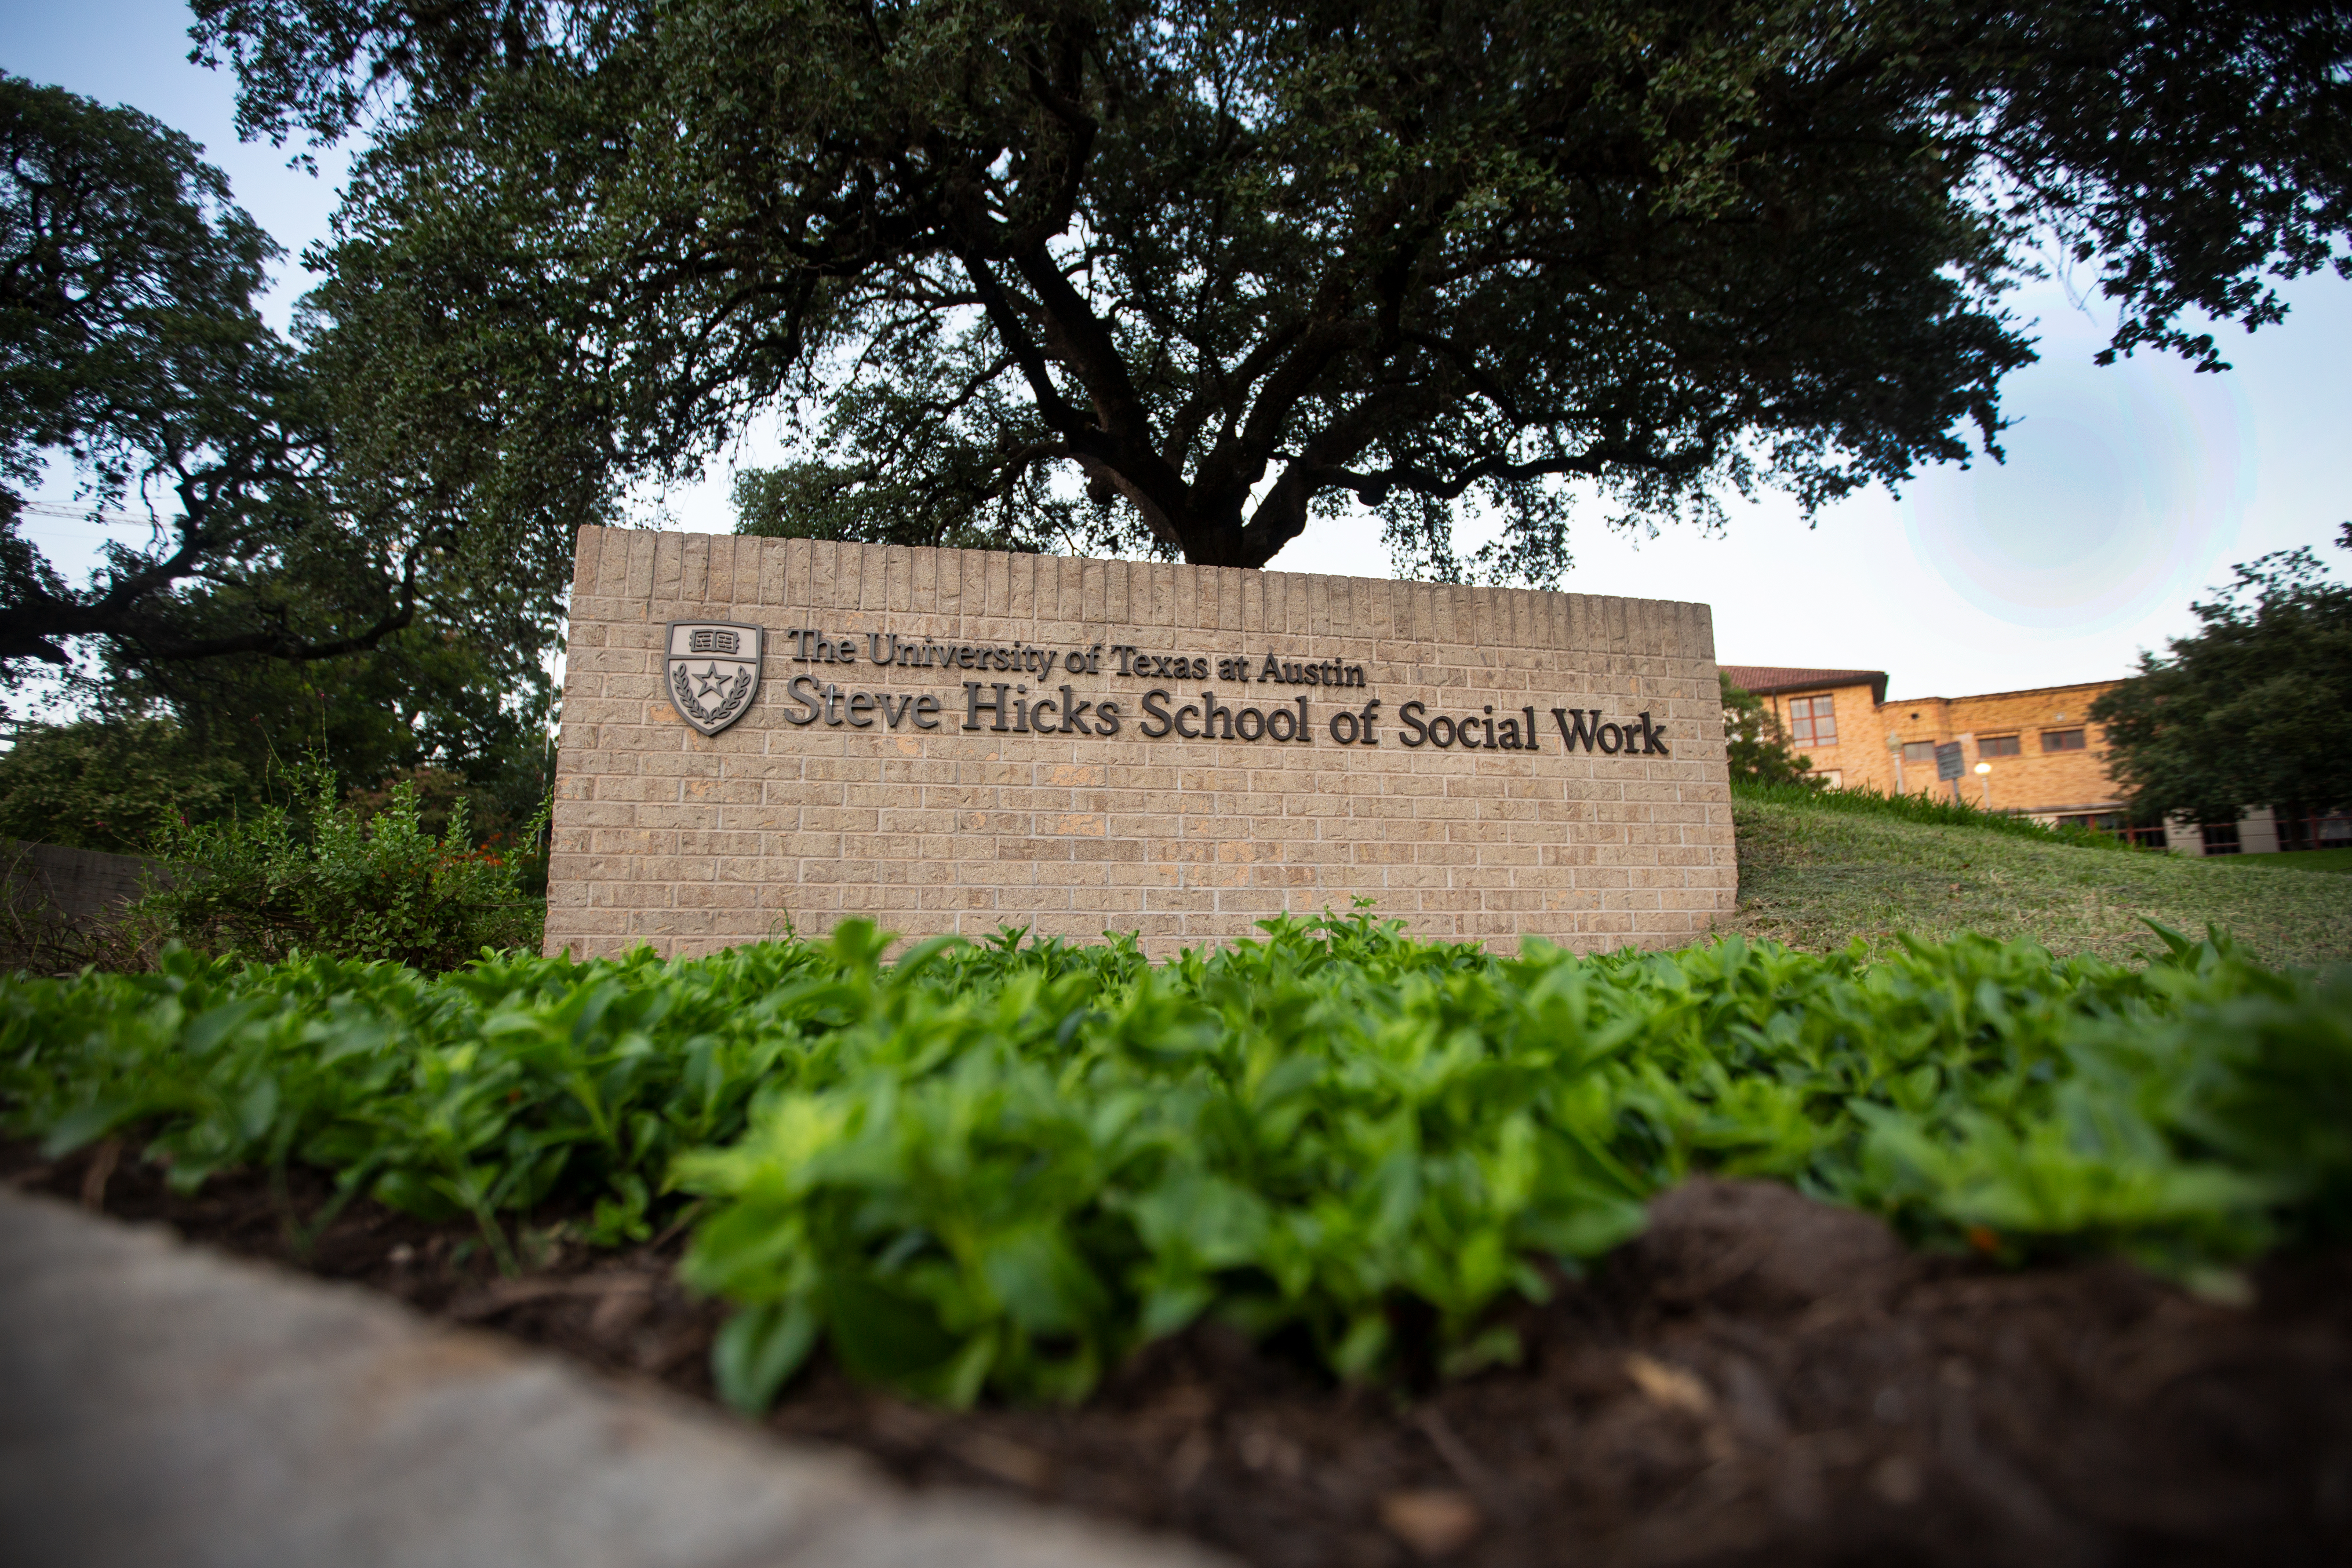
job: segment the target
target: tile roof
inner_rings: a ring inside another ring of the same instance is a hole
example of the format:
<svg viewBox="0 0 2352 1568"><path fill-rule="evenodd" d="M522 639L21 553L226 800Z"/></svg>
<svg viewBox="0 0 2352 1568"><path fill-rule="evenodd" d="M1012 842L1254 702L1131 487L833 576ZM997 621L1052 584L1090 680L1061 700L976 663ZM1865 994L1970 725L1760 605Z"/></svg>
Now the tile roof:
<svg viewBox="0 0 2352 1568"><path fill-rule="evenodd" d="M1789 667L1725 666L1718 667L1736 685L1759 695L1866 684L1872 688L1874 704L1885 701L1886 672L1876 670L1811 668Z"/></svg>

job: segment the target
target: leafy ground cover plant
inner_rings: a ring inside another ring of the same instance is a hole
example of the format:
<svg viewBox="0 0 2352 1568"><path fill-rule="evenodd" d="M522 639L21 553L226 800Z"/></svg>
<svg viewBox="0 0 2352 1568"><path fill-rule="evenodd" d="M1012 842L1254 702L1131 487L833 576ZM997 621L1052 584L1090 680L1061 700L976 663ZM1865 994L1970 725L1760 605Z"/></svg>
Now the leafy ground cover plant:
<svg viewBox="0 0 2352 1568"><path fill-rule="evenodd" d="M0 982L0 1095L8 1129L61 1152L107 1135L135 1139L184 1191L227 1166L331 1172L340 1204L364 1194L429 1218L469 1215L502 1258L526 1221L607 1245L690 1224L686 1278L737 1307L713 1352L718 1384L738 1405L761 1406L820 1344L855 1375L938 1401L1078 1398L1134 1348L1207 1316L1295 1343L1343 1378L1423 1377L1509 1359L1517 1347L1496 1312L1635 1234L1644 1198L1696 1170L1769 1177L1892 1217L1915 1241L2013 1258L2112 1249L2210 1289L2231 1289L2231 1268L2286 1237L2343 1231L2352 1209L2352 978L2265 970L2218 936L2129 966L1969 936L1874 959L1730 939L1678 952L1580 959L1538 944L1516 959L1412 939L1365 915L1268 923L1264 940L1150 965L1132 943L929 942L886 964L887 937L866 926L690 961L488 958L443 978L319 955L247 966L175 950L153 973Z"/></svg>

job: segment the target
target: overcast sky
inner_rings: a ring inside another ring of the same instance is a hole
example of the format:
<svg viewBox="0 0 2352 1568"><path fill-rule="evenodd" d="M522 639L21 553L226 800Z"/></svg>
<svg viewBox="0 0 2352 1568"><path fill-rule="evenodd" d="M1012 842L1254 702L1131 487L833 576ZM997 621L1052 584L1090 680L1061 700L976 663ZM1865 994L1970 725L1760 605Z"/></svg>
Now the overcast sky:
<svg viewBox="0 0 2352 1568"><path fill-rule="evenodd" d="M1787 501L1735 502L1719 538L1675 530L1648 540L1618 537L1593 521L1577 532L1570 592L1696 600L1712 605L1721 661L1885 669L1892 697L1948 696L2105 679L2126 674L2138 652L2194 628L2188 602L2229 575L2230 563L2294 545L2317 545L2340 573L2352 563L2325 547L2352 507L2344 481L2352 439L2352 286L2329 275L2292 286L2287 322L2251 336L2231 328L2224 338L2232 373L2199 377L2173 360L2148 356L2104 370L2091 364L2113 317L2053 283L2022 297L2021 310L2038 321L2042 360L2005 383L2008 462L1928 471L1896 498L1874 489L1824 510L1811 529ZM321 179L287 168L284 153L235 140L229 79L186 63L185 9L159 0L0 1L0 66L23 77L138 108L195 137L230 177L238 199L293 255L326 232L341 161L323 157ZM1313 528L1272 563L1280 570L1387 575L1376 521L1367 517ZM773 456L773 432L754 429L697 485L656 499L674 526L726 532L731 467ZM82 570L100 530L67 520L28 519L28 530L70 574ZM305 282L290 254L269 304L281 328ZM43 499L68 500L70 488L54 483Z"/></svg>

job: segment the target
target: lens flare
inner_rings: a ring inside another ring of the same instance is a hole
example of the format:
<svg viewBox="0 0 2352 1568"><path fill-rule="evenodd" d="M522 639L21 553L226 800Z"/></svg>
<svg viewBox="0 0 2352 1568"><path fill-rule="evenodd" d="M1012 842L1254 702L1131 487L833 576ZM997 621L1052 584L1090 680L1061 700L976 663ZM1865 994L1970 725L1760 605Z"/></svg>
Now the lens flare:
<svg viewBox="0 0 2352 1568"><path fill-rule="evenodd" d="M2255 470L2252 427L2243 395L2229 374L2198 376L2178 362L2148 355L2103 369L2087 363L2092 343L2072 331L2045 346L2045 360L2013 377L2003 392L2008 407L2050 410L2023 416L2003 437L2008 461L1926 471L1906 489L1902 510L1911 545L1923 564L1975 607L2018 627L2079 635L2126 623L2200 592L2237 535Z"/></svg>

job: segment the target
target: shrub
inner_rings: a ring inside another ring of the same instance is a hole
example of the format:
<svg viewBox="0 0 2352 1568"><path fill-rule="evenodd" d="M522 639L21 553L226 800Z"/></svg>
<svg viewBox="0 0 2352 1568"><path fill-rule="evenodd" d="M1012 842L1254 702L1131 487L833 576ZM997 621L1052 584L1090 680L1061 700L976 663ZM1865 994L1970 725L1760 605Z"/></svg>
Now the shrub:
<svg viewBox="0 0 2352 1568"><path fill-rule="evenodd" d="M1827 781L1811 773L1811 758L1794 753L1776 714L1756 695L1735 684L1727 675L1718 672L1730 777L1734 784L1760 784L1819 790Z"/></svg>
<svg viewBox="0 0 2352 1568"><path fill-rule="evenodd" d="M543 923L544 904L526 896L507 859L470 842L467 804L461 795L450 805L446 830L437 837L423 828L415 784L404 780L390 788L371 817L337 800L333 772L314 762L294 770L294 809L271 805L231 821L166 827L156 847L181 868L174 885L152 893L140 907L168 935L201 952L269 963L300 950L355 960L390 960L429 973L457 968L488 949L536 948Z"/></svg>
<svg viewBox="0 0 2352 1568"><path fill-rule="evenodd" d="M446 839L451 837L452 813L462 804L467 827L454 836L463 839L469 831L480 850L494 854L513 870L519 890L532 898L544 898L548 877L547 818L544 810L525 821L500 799L517 795L516 784L544 781L508 780L497 788L478 784L449 769L423 764L388 778L374 789L352 788L344 798L365 824L386 809L395 790L405 783L415 789L420 826L425 832Z"/></svg>

